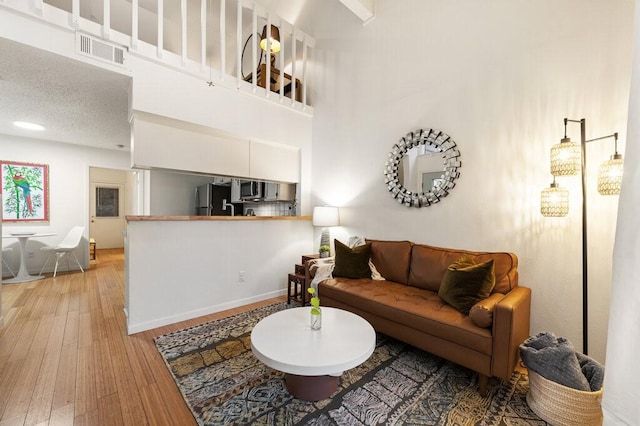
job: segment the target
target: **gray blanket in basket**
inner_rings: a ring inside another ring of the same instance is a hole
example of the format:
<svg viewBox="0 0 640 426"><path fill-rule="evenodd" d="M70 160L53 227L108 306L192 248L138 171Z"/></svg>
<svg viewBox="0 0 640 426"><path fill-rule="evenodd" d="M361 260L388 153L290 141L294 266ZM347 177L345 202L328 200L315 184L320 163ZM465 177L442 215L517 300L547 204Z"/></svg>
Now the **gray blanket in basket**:
<svg viewBox="0 0 640 426"><path fill-rule="evenodd" d="M596 361L589 357L575 351L572 344L566 339L562 337L556 337L553 333L544 332L528 338L520 347L521 356L526 366L547 379L571 388L583 391L596 391L602 388L604 376L604 367Z"/></svg>

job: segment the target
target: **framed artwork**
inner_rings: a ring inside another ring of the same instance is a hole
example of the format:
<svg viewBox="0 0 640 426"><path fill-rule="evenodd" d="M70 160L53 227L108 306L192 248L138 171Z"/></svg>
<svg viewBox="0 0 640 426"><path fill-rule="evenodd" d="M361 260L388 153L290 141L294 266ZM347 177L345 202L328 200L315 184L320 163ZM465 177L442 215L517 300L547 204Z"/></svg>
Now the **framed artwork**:
<svg viewBox="0 0 640 426"><path fill-rule="evenodd" d="M15 162L0 160L0 185L3 193L2 204L3 222L44 222L49 221L49 205L48 190L49 186L48 165L42 164Z"/></svg>

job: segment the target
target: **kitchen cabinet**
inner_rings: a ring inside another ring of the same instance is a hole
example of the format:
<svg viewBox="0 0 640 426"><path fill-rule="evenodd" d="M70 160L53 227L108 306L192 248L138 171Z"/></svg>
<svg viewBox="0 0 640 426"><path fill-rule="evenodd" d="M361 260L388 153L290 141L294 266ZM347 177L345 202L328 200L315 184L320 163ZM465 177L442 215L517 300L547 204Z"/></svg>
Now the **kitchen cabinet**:
<svg viewBox="0 0 640 426"><path fill-rule="evenodd" d="M231 182L232 179L228 177L217 177L217 176L213 178L213 183L217 185L223 185L228 186L232 183Z"/></svg>
<svg viewBox="0 0 640 426"><path fill-rule="evenodd" d="M294 201L296 196L296 185L294 184L271 182L266 182L265 185L264 201Z"/></svg>
<svg viewBox="0 0 640 426"><path fill-rule="evenodd" d="M279 144L265 142L261 142L252 140L250 144L250 158L249 158L251 178L259 180L266 180L280 182L300 182L300 149L296 147Z"/></svg>
<svg viewBox="0 0 640 426"><path fill-rule="evenodd" d="M136 144L132 145L131 160L134 168L173 170L190 173L240 177L253 180L298 183L301 178L301 147L266 141L252 140L228 134L218 130L193 124L186 124L176 120L136 111L132 120L133 136ZM224 184L225 179L213 183ZM173 155L167 156L168 151Z"/></svg>
<svg viewBox="0 0 640 426"><path fill-rule="evenodd" d="M240 179L232 179L231 182L231 203L236 203L241 202L240 183Z"/></svg>
<svg viewBox="0 0 640 426"><path fill-rule="evenodd" d="M264 200L267 201L273 201L277 200L278 190L279 184L277 183L271 182L267 182L265 183L264 192Z"/></svg>
<svg viewBox="0 0 640 426"><path fill-rule="evenodd" d="M153 168L205 174L213 173L228 176L250 176L250 141L224 134L202 126L190 125L174 120L140 112L136 112L132 123L135 143L132 147L131 158L133 168L149 169Z"/></svg>

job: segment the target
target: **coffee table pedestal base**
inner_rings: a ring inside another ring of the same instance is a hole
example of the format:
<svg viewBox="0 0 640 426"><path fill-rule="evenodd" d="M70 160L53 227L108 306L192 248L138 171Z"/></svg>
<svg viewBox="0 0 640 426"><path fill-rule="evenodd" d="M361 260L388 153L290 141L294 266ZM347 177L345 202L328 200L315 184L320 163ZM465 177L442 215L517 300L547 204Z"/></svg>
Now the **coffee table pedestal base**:
<svg viewBox="0 0 640 426"><path fill-rule="evenodd" d="M322 376L304 376L286 373L285 376L285 381L287 389L291 395L299 399L307 401L317 401L329 398L337 390L339 377L326 375Z"/></svg>

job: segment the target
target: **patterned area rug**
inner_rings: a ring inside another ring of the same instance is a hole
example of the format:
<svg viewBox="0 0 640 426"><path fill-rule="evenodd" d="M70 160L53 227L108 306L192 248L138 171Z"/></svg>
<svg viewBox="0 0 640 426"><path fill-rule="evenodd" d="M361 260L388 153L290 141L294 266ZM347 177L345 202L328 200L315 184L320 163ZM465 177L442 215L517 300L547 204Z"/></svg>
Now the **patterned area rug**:
<svg viewBox="0 0 640 426"><path fill-rule="evenodd" d="M331 398L316 402L306 402L291 397L285 388L284 374L267 367L254 357L250 348L250 331L261 318L288 307L287 303L283 302L157 337L155 342L196 420L201 425L243 424L260 425L372 425L380 424L397 425L546 425L527 406L525 398L528 387L527 375L516 371L508 383L490 379L487 397L481 398L476 390L477 374L430 354L378 333L376 349L367 362L342 374L338 390ZM286 330L280 338L286 338Z"/></svg>

